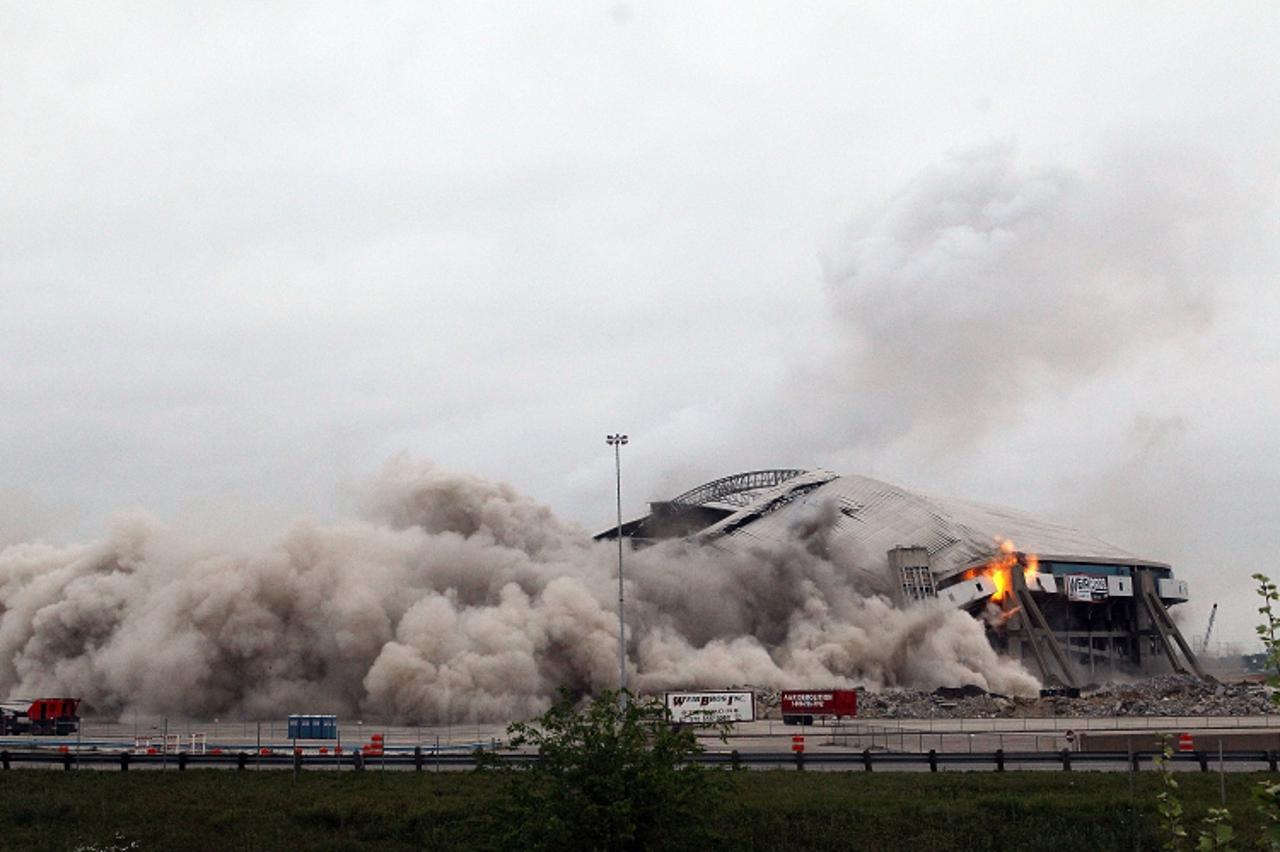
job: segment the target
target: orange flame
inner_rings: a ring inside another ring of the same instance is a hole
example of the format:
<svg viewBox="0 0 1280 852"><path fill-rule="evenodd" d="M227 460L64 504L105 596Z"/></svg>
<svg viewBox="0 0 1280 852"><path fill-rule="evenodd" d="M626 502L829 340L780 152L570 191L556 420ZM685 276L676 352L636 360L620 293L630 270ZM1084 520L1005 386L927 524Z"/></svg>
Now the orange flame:
<svg viewBox="0 0 1280 852"><path fill-rule="evenodd" d="M1008 539L998 539L999 547L997 555L984 565L969 569L963 576L966 580L981 576L989 577L996 588L990 599L994 602L1001 602L1012 587L1012 571L1018 566L1020 557L1013 542ZM1021 556L1024 580L1031 585L1038 573L1038 557L1034 554L1025 554Z"/></svg>
<svg viewBox="0 0 1280 852"><path fill-rule="evenodd" d="M1009 590L1011 583L1011 572L1009 568L1005 566L994 567L989 571L989 575L993 582L995 587L995 591L992 596L992 600L997 602L1001 601Z"/></svg>
<svg viewBox="0 0 1280 852"><path fill-rule="evenodd" d="M1039 572L1038 556L1035 554L1025 554L1024 578L1029 586L1032 585Z"/></svg>

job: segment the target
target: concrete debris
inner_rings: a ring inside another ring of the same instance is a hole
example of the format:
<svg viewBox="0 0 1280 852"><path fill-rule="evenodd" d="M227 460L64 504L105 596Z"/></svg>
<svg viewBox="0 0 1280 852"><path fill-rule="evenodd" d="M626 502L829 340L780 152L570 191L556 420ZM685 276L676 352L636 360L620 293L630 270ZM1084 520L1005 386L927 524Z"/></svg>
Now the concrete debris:
<svg viewBox="0 0 1280 852"><path fill-rule="evenodd" d="M941 699L948 700L967 698L973 698L985 696L989 694L987 691L975 685L967 685L959 687L939 687L933 691L933 695Z"/></svg>
<svg viewBox="0 0 1280 852"><path fill-rule="evenodd" d="M985 692L975 687L941 689L931 692L907 690L859 691L858 716L864 718L910 719L923 718L996 718L1192 716L1231 717L1280 713L1280 706L1272 701L1273 689L1260 683L1244 682L1226 684L1201 680L1187 675L1163 675L1146 679L1085 687L1078 698L1055 695L1038 698L1009 697ZM758 708L767 716L776 716L778 693L763 692L757 695Z"/></svg>

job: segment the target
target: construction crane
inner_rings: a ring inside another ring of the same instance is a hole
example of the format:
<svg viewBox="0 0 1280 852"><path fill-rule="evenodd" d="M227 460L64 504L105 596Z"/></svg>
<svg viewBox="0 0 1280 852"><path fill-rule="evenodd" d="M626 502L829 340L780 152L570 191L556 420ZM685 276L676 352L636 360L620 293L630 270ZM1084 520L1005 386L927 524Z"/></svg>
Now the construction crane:
<svg viewBox="0 0 1280 852"><path fill-rule="evenodd" d="M1218 608L1216 601L1212 606L1205 633L1201 642L1199 652L1203 656L1206 652L1208 647Z"/></svg>

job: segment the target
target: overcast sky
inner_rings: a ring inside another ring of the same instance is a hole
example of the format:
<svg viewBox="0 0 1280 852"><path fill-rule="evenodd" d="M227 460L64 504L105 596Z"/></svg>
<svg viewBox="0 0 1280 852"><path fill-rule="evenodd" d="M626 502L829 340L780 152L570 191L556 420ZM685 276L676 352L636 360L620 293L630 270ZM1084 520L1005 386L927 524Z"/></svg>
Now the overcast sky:
<svg viewBox="0 0 1280 852"><path fill-rule="evenodd" d="M614 486L605 433L623 430L626 512L724 473L756 467L821 467L1016 507L1079 526L1144 556L1168 561L1193 584L1186 629L1201 633L1211 601L1221 600L1220 637L1246 641L1255 619L1247 574L1280 570L1279 339L1280 16L1273 3L857 4L549 3L543 4L3 3L0 24L0 541L92 539L122 510L141 509L198 535L234 543L270 540L299 515L335 520L355 512L360 485L397 451L510 482L590 530L609 523Z"/></svg>

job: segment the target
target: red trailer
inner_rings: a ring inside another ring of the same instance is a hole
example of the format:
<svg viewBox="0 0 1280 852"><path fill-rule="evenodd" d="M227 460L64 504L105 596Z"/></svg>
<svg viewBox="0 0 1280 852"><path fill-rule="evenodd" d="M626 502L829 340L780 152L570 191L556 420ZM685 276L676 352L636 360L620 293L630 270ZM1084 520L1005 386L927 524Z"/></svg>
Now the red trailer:
<svg viewBox="0 0 1280 852"><path fill-rule="evenodd" d="M857 691L850 689L835 689L831 690L785 690L781 692L781 710L784 723L790 725L800 724L811 725L816 718L838 719L855 717L857 709Z"/></svg>

